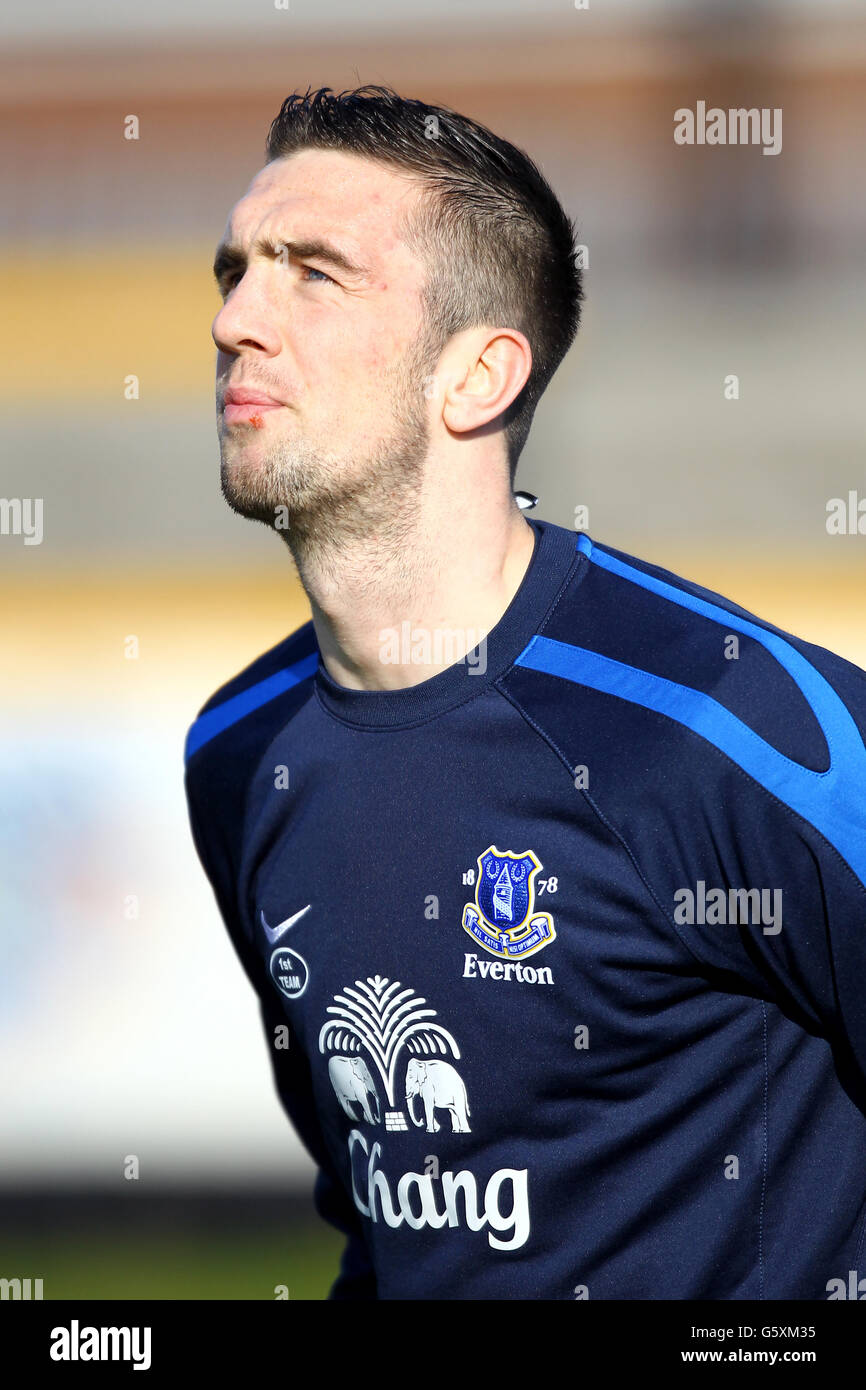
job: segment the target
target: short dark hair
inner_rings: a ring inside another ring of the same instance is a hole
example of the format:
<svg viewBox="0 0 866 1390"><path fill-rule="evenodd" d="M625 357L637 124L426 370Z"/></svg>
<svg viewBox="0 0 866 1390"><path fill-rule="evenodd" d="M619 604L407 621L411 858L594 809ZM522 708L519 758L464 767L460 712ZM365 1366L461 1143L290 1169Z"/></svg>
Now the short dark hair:
<svg viewBox="0 0 866 1390"><path fill-rule="evenodd" d="M359 154L417 175L429 196L403 221L400 237L429 268L424 290L427 362L434 363L451 337L463 329L483 325L514 327L526 335L534 360L527 383L502 416L512 483L538 401L575 338L583 292L574 225L530 156L474 121L449 109L402 97L385 86L367 85L335 95L328 87L288 96L270 127L265 153L268 163L307 147Z"/></svg>

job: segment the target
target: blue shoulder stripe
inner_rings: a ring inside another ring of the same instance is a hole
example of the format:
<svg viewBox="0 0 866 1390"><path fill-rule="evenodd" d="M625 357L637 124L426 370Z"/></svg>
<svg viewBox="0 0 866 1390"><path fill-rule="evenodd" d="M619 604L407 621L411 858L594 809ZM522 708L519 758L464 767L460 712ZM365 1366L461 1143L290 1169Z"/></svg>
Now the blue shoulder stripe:
<svg viewBox="0 0 866 1390"><path fill-rule="evenodd" d="M314 673L318 666L319 654L317 650L285 668L275 673L201 715L191 726L187 735L184 757L186 761L207 742L252 712L301 682Z"/></svg>
<svg viewBox="0 0 866 1390"><path fill-rule="evenodd" d="M866 748L854 719L841 698L818 670L784 638L716 605L639 571L593 545L589 537L581 532L576 546L592 563L724 626L729 631L740 631L763 645L794 678L822 728L829 749L830 767L819 773L787 758L710 695L585 649L536 634L518 658L516 665L552 674L659 712L685 726L720 749L753 778L818 830L841 854L861 882L866 883Z"/></svg>

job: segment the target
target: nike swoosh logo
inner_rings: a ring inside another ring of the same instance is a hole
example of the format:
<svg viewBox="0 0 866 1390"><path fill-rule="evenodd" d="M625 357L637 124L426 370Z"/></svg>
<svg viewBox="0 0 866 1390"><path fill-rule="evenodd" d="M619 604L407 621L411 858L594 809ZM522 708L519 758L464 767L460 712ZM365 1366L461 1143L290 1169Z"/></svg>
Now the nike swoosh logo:
<svg viewBox="0 0 866 1390"><path fill-rule="evenodd" d="M283 934L311 909L310 903L274 928L269 927L265 920L263 910L261 912L261 922L269 942L272 946L281 938Z"/></svg>

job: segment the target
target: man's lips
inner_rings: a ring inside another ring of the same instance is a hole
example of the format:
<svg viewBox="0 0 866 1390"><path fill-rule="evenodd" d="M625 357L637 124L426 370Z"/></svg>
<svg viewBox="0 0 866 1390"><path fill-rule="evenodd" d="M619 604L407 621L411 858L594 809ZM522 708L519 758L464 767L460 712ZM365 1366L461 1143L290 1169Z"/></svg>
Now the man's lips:
<svg viewBox="0 0 866 1390"><path fill-rule="evenodd" d="M229 387L226 391L224 399L223 417L226 424L247 423L253 424L257 429L263 426L263 417L266 413L283 408L283 404L265 393L241 387Z"/></svg>
<svg viewBox="0 0 866 1390"><path fill-rule="evenodd" d="M265 415L282 408L278 403L274 402L263 404L249 403L231 403L226 405L223 412L224 423L229 426L239 423L251 423L257 428L262 428Z"/></svg>

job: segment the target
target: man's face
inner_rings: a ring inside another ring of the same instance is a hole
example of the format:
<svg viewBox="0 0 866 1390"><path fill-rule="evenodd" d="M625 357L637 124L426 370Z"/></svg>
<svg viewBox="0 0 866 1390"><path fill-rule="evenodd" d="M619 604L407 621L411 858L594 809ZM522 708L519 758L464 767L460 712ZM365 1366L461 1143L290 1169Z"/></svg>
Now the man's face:
<svg viewBox="0 0 866 1390"><path fill-rule="evenodd" d="M338 152L308 149L267 164L232 210L215 264L224 300L211 328L217 347L216 394L223 491L231 507L245 515L309 535L336 519L348 531L397 506L417 485L429 443L424 374L433 370L424 339L420 294L427 269L396 237L400 216L419 199L418 184L372 161ZM232 395L245 388L272 398L271 404L232 402ZM329 260L324 243L331 247L348 265Z"/></svg>

